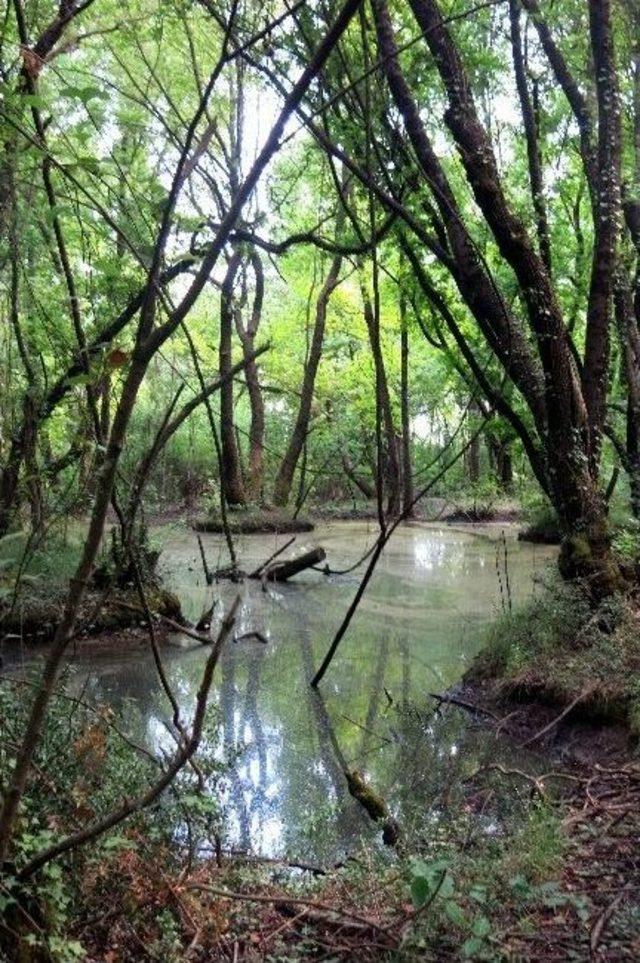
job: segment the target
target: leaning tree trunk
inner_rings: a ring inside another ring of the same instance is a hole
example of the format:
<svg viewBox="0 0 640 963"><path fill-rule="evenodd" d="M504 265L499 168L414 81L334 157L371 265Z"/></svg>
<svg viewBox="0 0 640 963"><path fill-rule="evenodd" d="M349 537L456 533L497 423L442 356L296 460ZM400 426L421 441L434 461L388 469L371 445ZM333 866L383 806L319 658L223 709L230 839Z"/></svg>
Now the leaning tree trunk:
<svg viewBox="0 0 640 963"><path fill-rule="evenodd" d="M316 377L321 358L329 299L337 286L343 257L338 254L333 257L330 268L317 300L314 327L308 357L305 365L298 412L289 443L281 463L274 485L273 502L279 506L285 506L289 499L295 472L308 432ZM339 214L336 224L336 233L338 236L344 215Z"/></svg>
<svg viewBox="0 0 640 963"><path fill-rule="evenodd" d="M225 379L220 389L220 433L222 454L221 473L221 484L225 501L231 505L242 505L246 503L240 460L235 434L234 417L233 380L227 377L232 367L232 332L233 314L232 295L234 282L241 260L241 254L236 251L231 257L221 291L220 316L219 367L220 377Z"/></svg>

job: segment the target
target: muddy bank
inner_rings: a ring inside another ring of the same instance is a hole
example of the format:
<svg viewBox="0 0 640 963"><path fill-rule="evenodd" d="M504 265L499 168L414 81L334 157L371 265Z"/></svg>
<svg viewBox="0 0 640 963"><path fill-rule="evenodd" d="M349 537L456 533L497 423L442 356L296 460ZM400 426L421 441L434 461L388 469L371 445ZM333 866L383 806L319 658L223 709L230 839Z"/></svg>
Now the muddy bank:
<svg viewBox="0 0 640 963"><path fill-rule="evenodd" d="M475 716L482 725L494 729L511 741L516 749L524 748L544 754L552 765L559 763L580 766L624 764L637 756L638 737L629 727L620 713L597 708L587 699L575 702L563 699L549 690L535 690L515 687L509 688L487 681L467 679L446 694L455 705Z"/></svg>
<svg viewBox="0 0 640 963"><path fill-rule="evenodd" d="M30 592L20 596L12 606L5 604L0 613L0 638L3 643L45 643L52 640L62 615L68 591L61 587L34 593ZM145 616L138 594L132 589L107 592L93 589L87 592L78 614L76 635L80 637L92 637L107 634L110 644L114 642L119 631L144 624ZM151 587L146 589L146 600L151 613L168 617L178 622L182 621L180 602L176 595L164 588Z"/></svg>
<svg viewBox="0 0 640 963"><path fill-rule="evenodd" d="M245 510L229 510L227 519L229 530L234 534L282 534L311 532L315 526L308 517L294 517L286 511L273 508L253 508ZM195 530L202 533L223 534L225 529L222 519L219 515L213 514L205 517L197 518L193 524Z"/></svg>

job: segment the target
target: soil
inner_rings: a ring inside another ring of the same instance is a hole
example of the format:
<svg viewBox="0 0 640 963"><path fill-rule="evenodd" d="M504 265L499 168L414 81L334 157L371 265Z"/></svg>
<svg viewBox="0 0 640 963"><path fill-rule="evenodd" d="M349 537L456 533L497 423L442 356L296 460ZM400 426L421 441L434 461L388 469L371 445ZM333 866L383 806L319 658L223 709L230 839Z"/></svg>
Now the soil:
<svg viewBox="0 0 640 963"><path fill-rule="evenodd" d="M557 525L551 522L540 525L531 525L522 530L518 535L518 540L529 542L535 544L558 545L562 542L562 535Z"/></svg>
<svg viewBox="0 0 640 963"><path fill-rule="evenodd" d="M452 523L473 523L500 522L511 523L520 521L522 517L521 511L517 508L483 507L476 507L458 508L444 516L444 521Z"/></svg>
<svg viewBox="0 0 640 963"><path fill-rule="evenodd" d="M508 775L531 783L532 791L545 794L553 787L556 805L560 805L563 852L555 896L548 906L537 906L524 918L507 904L498 925L502 933L500 958L527 961L597 960L602 961L636 960L640 958L640 856L637 844L640 833L640 761L636 738L624 725L600 723L582 715L578 707L564 715L565 707L547 702L498 698L491 683L465 683L450 694L454 699L485 710L478 716L508 736L518 747L535 747L549 757L549 775L538 783L525 773L513 769Z"/></svg>

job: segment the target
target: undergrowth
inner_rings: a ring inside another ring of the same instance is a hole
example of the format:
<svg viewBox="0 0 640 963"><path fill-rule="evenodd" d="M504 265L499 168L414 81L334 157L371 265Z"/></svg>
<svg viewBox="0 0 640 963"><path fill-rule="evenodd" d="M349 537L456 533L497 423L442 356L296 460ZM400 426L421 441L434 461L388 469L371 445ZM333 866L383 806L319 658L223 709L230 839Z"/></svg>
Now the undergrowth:
<svg viewBox="0 0 640 963"><path fill-rule="evenodd" d="M221 819L218 786L226 770L214 754L218 718L211 711L196 766L186 767L158 801L84 846L46 864L28 883L18 883L17 874L29 860L44 849L120 807L125 799L136 798L158 779L174 744L168 734L154 753L130 735L133 706L128 706L127 729L111 707L92 705L73 695L73 679L67 679L52 703L44 733L38 745L28 790L22 801L11 863L5 865L0 887L0 959L49 960L64 963L86 958L85 940L103 914L126 920L129 912L145 941L162 944L166 930L166 902L170 879L219 833ZM3 679L0 688L0 783L4 784L13 765L37 676ZM170 959L162 954L151 958Z"/></svg>
<svg viewBox="0 0 640 963"><path fill-rule="evenodd" d="M503 614L490 629L487 644L470 672L470 678L496 681L503 690L565 703L578 699L578 708L593 715L626 723L636 732L640 730L640 609L633 595L613 595L594 609L580 584L553 581L546 586L529 604L514 612Z"/></svg>

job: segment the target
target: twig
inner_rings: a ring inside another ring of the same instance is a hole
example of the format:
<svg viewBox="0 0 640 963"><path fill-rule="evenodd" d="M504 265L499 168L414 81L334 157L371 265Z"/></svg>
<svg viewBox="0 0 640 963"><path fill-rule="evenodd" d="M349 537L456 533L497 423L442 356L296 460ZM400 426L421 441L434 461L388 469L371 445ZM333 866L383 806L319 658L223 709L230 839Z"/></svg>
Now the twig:
<svg viewBox="0 0 640 963"><path fill-rule="evenodd" d="M436 700L440 703L450 704L474 713L487 715L498 722L499 717L490 710L485 708L450 695L442 695L435 693L428 693L428 695Z"/></svg>
<svg viewBox="0 0 640 963"><path fill-rule="evenodd" d="M543 777L536 777L516 768L508 768L498 763L492 763L481 766L464 781L466 782L470 781L482 773L489 771L496 771L506 776L516 776L521 778L530 783L535 790L541 797L545 798L545 793L543 781Z"/></svg>
<svg viewBox="0 0 640 963"><path fill-rule="evenodd" d="M254 638L258 641L264 644L268 644L269 640L259 631L253 630L234 637L234 641L235 643Z"/></svg>
<svg viewBox="0 0 640 963"><path fill-rule="evenodd" d="M232 900L270 904L282 904L294 906L303 906L327 913L331 913L344 918L352 920L368 928L372 928L382 933L386 933L386 928L375 922L351 911L335 907L329 904L299 897L291 897L283 894L273 896L241 893L219 889L204 884L192 883L187 885L187 889L194 889L207 892L211 894L225 899Z"/></svg>
<svg viewBox="0 0 640 963"><path fill-rule="evenodd" d="M591 953L594 954L600 942L604 930L617 908L629 889L629 885L625 885L599 916L591 930L590 939L590 945Z"/></svg>
<svg viewBox="0 0 640 963"><path fill-rule="evenodd" d="M561 713L534 735L521 744L519 748L524 748L537 741L553 728L573 710L577 704L589 695L593 690L593 685L581 691L564 709Z"/></svg>
<svg viewBox="0 0 640 963"><path fill-rule="evenodd" d="M196 536L200 552L202 564L206 582L207 585L213 585L214 577L210 570L207 562L202 539L198 532Z"/></svg>
<svg viewBox="0 0 640 963"><path fill-rule="evenodd" d="M340 714L344 719L364 732L380 740L384 743L391 744L393 740L379 734L354 720L345 714L341 713Z"/></svg>
<svg viewBox="0 0 640 963"><path fill-rule="evenodd" d="M163 614L150 610L150 616L163 622L173 629L190 637L200 642L201 644L206 645L211 643L210 637L201 634L189 627ZM114 599L114 604L131 611L138 613L143 617L146 616L144 612L136 606L121 600Z"/></svg>

